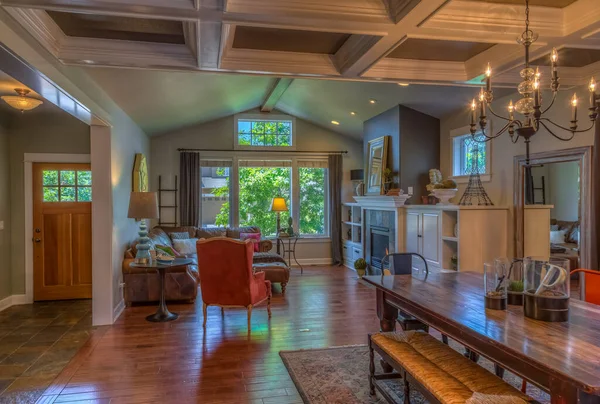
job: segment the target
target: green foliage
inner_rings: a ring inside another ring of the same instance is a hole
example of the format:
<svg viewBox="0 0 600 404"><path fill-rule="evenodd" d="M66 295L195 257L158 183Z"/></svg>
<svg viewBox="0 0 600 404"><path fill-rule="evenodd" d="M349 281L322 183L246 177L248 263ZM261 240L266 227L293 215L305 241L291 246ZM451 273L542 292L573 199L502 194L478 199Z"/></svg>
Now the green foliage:
<svg viewBox="0 0 600 404"><path fill-rule="evenodd" d="M354 268L358 270L362 270L366 269L367 265L366 261L362 258L358 258L360 259L355 260L354 264Z"/></svg>
<svg viewBox="0 0 600 404"><path fill-rule="evenodd" d="M58 171L52 170L53 171L44 170L42 173L43 181L43 185L58 185Z"/></svg>
<svg viewBox="0 0 600 404"><path fill-rule="evenodd" d="M434 184L434 189L455 189L458 187L457 186L456 182L450 179L446 179L448 180L444 180L436 184Z"/></svg>
<svg viewBox="0 0 600 404"><path fill-rule="evenodd" d="M75 171L61 171L60 174L60 181L61 185L75 185L75 175L76 177Z"/></svg>
<svg viewBox="0 0 600 404"><path fill-rule="evenodd" d="M291 122L263 121L246 121L240 120L238 123L238 142L240 145L255 146L290 146L291 142Z"/></svg>
<svg viewBox="0 0 600 404"><path fill-rule="evenodd" d="M299 168L300 196L300 206L299 229L300 234L325 234L325 175L326 169L322 168Z"/></svg>
<svg viewBox="0 0 600 404"><path fill-rule="evenodd" d="M59 194L58 187L43 187L43 201L46 202L58 202L59 200Z"/></svg>
<svg viewBox="0 0 600 404"><path fill-rule="evenodd" d="M514 292L523 292L524 288L524 284L523 281L511 281L508 286L508 290Z"/></svg>

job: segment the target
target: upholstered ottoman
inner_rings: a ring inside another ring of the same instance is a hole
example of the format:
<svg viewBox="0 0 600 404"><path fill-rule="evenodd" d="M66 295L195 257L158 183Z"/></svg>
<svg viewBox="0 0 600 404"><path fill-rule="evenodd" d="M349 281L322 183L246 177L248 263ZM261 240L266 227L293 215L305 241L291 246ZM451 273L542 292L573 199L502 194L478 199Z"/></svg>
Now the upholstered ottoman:
<svg viewBox="0 0 600 404"><path fill-rule="evenodd" d="M273 262L269 263L257 263L253 264L254 272L265 272L265 279L271 281L271 283L280 283L281 285L282 294L284 294L286 289L287 284L289 280L290 274L290 269L285 263L279 262Z"/></svg>

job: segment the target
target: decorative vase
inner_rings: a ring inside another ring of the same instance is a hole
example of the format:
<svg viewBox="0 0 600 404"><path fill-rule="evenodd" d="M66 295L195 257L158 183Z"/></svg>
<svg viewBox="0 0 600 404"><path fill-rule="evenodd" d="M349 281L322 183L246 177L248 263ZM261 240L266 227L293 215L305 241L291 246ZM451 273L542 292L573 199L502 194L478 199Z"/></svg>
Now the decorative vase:
<svg viewBox="0 0 600 404"><path fill-rule="evenodd" d="M450 200L451 199L456 196L458 189L434 189L433 192L434 196L440 200L440 202L436 205L451 205Z"/></svg>
<svg viewBox="0 0 600 404"><path fill-rule="evenodd" d="M366 269L364 268L362 269L356 269L357 274L359 278L362 278L366 273Z"/></svg>

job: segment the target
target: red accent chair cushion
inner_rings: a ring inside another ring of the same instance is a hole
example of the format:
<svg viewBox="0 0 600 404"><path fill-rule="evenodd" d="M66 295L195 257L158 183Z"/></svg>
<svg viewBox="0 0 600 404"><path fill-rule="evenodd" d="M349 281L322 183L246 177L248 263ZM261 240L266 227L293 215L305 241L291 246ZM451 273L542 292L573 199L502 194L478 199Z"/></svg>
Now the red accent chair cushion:
<svg viewBox="0 0 600 404"><path fill-rule="evenodd" d="M253 245L253 251L256 252L260 252L261 233L240 233L240 239L243 241L248 240L248 239L252 241Z"/></svg>

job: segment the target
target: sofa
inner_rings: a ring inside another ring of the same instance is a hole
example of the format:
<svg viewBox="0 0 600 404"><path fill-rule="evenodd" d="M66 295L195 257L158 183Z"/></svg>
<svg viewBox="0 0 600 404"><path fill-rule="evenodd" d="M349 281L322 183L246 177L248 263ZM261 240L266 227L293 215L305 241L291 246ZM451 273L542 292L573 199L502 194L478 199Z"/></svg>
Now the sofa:
<svg viewBox="0 0 600 404"><path fill-rule="evenodd" d="M572 270L579 268L580 264L579 254L580 234L580 221L567 221L551 219L551 239L552 237L552 232L564 232L564 242L558 243L553 243L551 240L551 257L555 258L568 259L570 267L569 269Z"/></svg>
<svg viewBox="0 0 600 404"><path fill-rule="evenodd" d="M137 268L129 267L135 258L137 241L135 241L125 253L122 267L124 287L124 302L129 306L133 303L158 301L160 296L160 280L157 271L153 269ZM240 239L240 233L260 233L260 229L254 226L233 228L200 228L191 226L169 227L161 227L157 226L149 231L148 236L150 240L151 250L155 245L174 246L169 234L187 232L190 238L201 238L226 237L234 239ZM185 301L194 302L197 296L199 277L196 254L191 254L184 257L193 259L193 264L184 267L174 268L168 271L166 276L165 291L167 301ZM270 240L262 239L258 242L260 251L254 253L254 263L264 264L269 263L286 263L281 256L268 252L274 247Z"/></svg>

